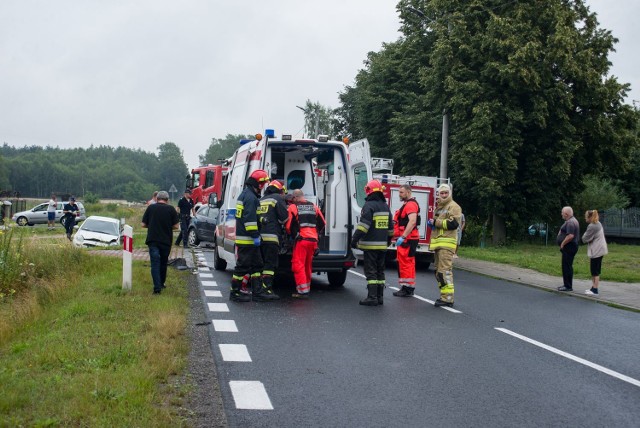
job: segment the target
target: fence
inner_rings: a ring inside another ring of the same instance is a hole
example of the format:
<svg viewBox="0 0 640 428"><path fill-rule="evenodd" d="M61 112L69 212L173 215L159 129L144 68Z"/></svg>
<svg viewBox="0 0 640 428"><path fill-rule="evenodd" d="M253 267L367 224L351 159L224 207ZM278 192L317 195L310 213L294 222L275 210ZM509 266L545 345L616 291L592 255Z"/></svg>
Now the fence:
<svg viewBox="0 0 640 428"><path fill-rule="evenodd" d="M606 237L631 238L640 238L640 208L636 207L626 209L612 209L606 210L600 214L600 221L603 226Z"/></svg>
<svg viewBox="0 0 640 428"><path fill-rule="evenodd" d="M26 200L22 199L8 199L0 198L0 219L11 218L15 212L26 211ZM10 205L6 204L5 205L5 201L10 202Z"/></svg>

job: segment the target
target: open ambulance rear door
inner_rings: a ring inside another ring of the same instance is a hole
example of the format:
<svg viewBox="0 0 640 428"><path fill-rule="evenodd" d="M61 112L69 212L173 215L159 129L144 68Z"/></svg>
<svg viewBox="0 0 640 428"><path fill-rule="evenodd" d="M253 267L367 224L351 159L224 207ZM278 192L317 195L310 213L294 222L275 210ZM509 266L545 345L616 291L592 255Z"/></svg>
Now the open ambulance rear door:
<svg viewBox="0 0 640 428"><path fill-rule="evenodd" d="M360 214L365 202L366 195L364 189L365 186L372 178L370 147L367 139L361 139L349 144L348 149L349 154L350 182L351 212L351 230L349 236L350 240L356 225L360 220Z"/></svg>

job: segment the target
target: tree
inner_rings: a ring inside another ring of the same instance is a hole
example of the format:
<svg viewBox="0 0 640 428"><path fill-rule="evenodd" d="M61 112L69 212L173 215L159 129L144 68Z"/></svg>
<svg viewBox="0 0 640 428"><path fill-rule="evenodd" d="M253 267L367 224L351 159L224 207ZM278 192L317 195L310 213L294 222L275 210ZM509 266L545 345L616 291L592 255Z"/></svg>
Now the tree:
<svg viewBox="0 0 640 428"><path fill-rule="evenodd" d="M187 166L184 160L182 152L177 145L172 142L166 142L158 147L158 158L160 174L160 180L159 184L162 190L168 190L173 184L179 189L184 186L186 176L188 172Z"/></svg>
<svg viewBox="0 0 640 428"><path fill-rule="evenodd" d="M11 186L9 180L9 174L6 162L0 154L0 191L5 190L10 190Z"/></svg>
<svg viewBox="0 0 640 428"><path fill-rule="evenodd" d="M616 40L610 32L599 28L596 16L579 0L541 0L534 2L507 2L495 0L403 0L398 3L404 37L395 43L385 45L380 53L369 53L365 69L358 73L355 86L341 94L343 127L370 135L374 152L395 157L405 173L418 173L420 166L433 171L440 151L436 130L444 109L451 118L449 142L449 168L456 196L467 213L494 219L494 242L504 242L506 236L495 231L520 229L529 219L550 216L560 207L571 203L582 188L584 174L615 171L619 176L630 168L630 151L638 142L630 109L622 103L628 87L608 75L610 63L607 58ZM409 6L419 11L419 21Z"/></svg>
<svg viewBox="0 0 640 428"><path fill-rule="evenodd" d="M251 139L256 138L252 135L235 134L227 134L224 138L220 139L216 138L212 138L211 142L204 155L199 155L199 160L201 165L214 164L218 164L221 159L226 159L232 156L239 145L239 141L243 139Z"/></svg>
<svg viewBox="0 0 640 428"><path fill-rule="evenodd" d="M313 138L317 138L318 135L330 135L333 131L332 127L333 119L333 110L328 107L323 106L318 102L313 103L307 98L305 105L302 109L304 113L305 123L304 132L307 137Z"/></svg>
<svg viewBox="0 0 640 428"><path fill-rule="evenodd" d="M586 175L584 179L584 189L577 195L575 203L573 207L576 213L582 213L590 209L595 209L602 211L612 208L622 209L628 207L630 200L622 191L619 186L613 183L610 179L598 177L594 175Z"/></svg>

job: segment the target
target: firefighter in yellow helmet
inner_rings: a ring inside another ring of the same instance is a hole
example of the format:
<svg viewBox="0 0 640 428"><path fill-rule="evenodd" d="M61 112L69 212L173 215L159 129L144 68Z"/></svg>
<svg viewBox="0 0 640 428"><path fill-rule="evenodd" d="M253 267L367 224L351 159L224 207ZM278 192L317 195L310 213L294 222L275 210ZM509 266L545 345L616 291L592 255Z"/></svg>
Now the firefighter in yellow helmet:
<svg viewBox="0 0 640 428"><path fill-rule="evenodd" d="M437 204L433 220L429 219L428 224L431 229L431 239L430 248L435 251L435 263L436 271L435 275L440 289L440 298L436 300L434 305L437 307L444 306L452 307L454 302L453 259L457 246L457 230L461 220L462 209L452 198L451 189L448 184L441 184L438 189L438 195Z"/></svg>

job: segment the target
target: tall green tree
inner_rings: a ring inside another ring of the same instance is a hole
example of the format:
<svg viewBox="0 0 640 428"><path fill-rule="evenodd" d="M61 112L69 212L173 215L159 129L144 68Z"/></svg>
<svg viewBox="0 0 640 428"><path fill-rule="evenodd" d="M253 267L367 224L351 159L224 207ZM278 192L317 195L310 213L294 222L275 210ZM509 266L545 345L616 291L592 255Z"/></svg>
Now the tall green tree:
<svg viewBox="0 0 640 428"><path fill-rule="evenodd" d="M312 102L311 100L307 99L303 108L302 106L305 121L304 134L309 138L317 138L318 135L328 135L333 134L333 110L330 108L322 105L318 102Z"/></svg>
<svg viewBox="0 0 640 428"><path fill-rule="evenodd" d="M239 141L243 139L253 139L255 135L233 134L227 134L225 137L220 139L216 138L212 138L211 142L204 155L199 155L199 160L201 165L214 164L218 164L221 159L226 159L232 156L239 145Z"/></svg>
<svg viewBox="0 0 640 428"><path fill-rule="evenodd" d="M10 190L11 186L9 180L9 175L8 168L6 162L2 156L0 154L0 191L6 190Z"/></svg>
<svg viewBox="0 0 640 428"><path fill-rule="evenodd" d="M173 184L181 193L184 189L185 177L188 172L187 166L184 160L182 152L178 146L172 142L166 142L158 147L158 160L160 173L159 184L162 189L168 191Z"/></svg>

